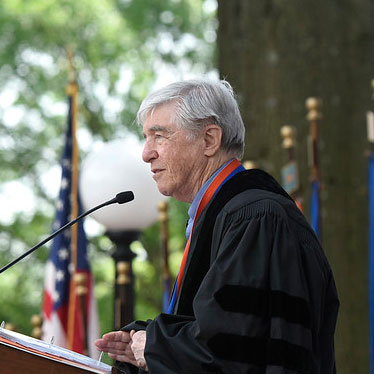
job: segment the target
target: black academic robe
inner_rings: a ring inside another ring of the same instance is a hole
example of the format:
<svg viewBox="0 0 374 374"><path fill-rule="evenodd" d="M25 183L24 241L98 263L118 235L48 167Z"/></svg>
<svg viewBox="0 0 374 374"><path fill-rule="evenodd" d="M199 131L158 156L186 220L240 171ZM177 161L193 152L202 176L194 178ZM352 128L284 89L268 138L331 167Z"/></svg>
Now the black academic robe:
<svg viewBox="0 0 374 374"><path fill-rule="evenodd" d="M201 214L193 230L189 254L179 296L172 315L162 314L144 324L147 332L145 358L151 374L243 373L292 374L326 374L335 373L334 344L334 334L339 303L332 272L318 240L307 222L292 200L271 176L259 170L242 171L225 183ZM140 323L125 328L142 328Z"/></svg>

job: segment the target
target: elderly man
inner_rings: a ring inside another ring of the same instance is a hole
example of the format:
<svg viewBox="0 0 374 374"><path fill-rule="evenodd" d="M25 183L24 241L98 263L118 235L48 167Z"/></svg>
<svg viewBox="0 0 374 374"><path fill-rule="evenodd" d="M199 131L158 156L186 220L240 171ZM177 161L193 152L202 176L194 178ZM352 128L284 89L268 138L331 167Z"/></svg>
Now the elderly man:
<svg viewBox="0 0 374 374"><path fill-rule="evenodd" d="M137 321L119 331L106 334L96 342L97 347L118 361L127 363L123 368L127 372L147 371L152 374L190 373L280 373L327 374L335 372L334 346L334 334L339 304L332 272L318 240L294 202L271 176L260 170L244 170L239 161L243 152L245 130L231 86L227 82L187 81L172 84L148 96L142 103L138 113L138 122L143 125L145 140L143 160L150 164L154 179L161 193L191 204L187 229L187 242L181 266L171 299L168 314L162 314L147 322Z"/></svg>

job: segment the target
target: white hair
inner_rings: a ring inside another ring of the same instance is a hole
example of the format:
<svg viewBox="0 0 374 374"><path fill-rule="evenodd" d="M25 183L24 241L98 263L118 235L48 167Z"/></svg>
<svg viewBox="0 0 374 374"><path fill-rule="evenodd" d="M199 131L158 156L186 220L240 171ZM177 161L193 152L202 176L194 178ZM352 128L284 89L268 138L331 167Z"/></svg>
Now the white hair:
<svg viewBox="0 0 374 374"><path fill-rule="evenodd" d="M236 157L241 158L244 151L244 144L245 128L240 113L233 89L227 81L190 80L173 83L148 95L142 102L137 114L137 120L138 124L143 125L148 115L150 114L160 105L174 101L176 104L172 119L179 127L189 130L192 135L197 134L205 125L214 123L222 128L222 141L221 148Z"/></svg>

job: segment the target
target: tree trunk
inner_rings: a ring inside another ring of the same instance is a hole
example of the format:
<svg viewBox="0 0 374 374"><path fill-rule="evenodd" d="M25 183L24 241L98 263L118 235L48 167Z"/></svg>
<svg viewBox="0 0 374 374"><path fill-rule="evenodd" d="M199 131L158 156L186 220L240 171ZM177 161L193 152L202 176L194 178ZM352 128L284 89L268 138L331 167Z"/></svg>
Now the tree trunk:
<svg viewBox="0 0 374 374"><path fill-rule="evenodd" d="M323 239L323 245L335 275L341 304L336 337L336 352L338 373L368 373L369 359L368 281L368 238L367 159L364 151L368 148L366 133L366 111L373 108L370 83L374 75L374 2L370 0L311 1L239 0L220 0L218 4L218 63L221 77L225 78L231 83L238 94L244 121L247 129L245 159L253 160L280 180L280 169L286 161L285 151L281 147L280 127L288 123L297 128L297 156L306 215L309 216L310 182L307 154L307 137L309 133L309 124L306 118L305 99L315 95L323 100L323 118L319 126L321 175L323 187L321 194Z"/></svg>

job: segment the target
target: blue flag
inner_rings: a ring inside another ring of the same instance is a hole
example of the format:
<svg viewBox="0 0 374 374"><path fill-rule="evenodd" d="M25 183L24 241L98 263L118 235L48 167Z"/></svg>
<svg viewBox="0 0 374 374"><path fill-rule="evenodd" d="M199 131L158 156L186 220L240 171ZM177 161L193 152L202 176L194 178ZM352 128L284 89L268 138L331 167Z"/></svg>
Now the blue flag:
<svg viewBox="0 0 374 374"><path fill-rule="evenodd" d="M370 322L369 320L370 328L370 373L374 374L374 155L372 152L369 157L368 183L369 211L369 310Z"/></svg>
<svg viewBox="0 0 374 374"><path fill-rule="evenodd" d="M320 203L319 199L320 188L320 184L317 180L312 183L312 188L311 209L311 225L315 232L318 238L319 237L320 239Z"/></svg>
<svg viewBox="0 0 374 374"><path fill-rule="evenodd" d="M163 281L164 288L163 291L163 307L162 309L164 313L167 313L168 311L169 303L171 288L171 283L169 278L165 278Z"/></svg>

